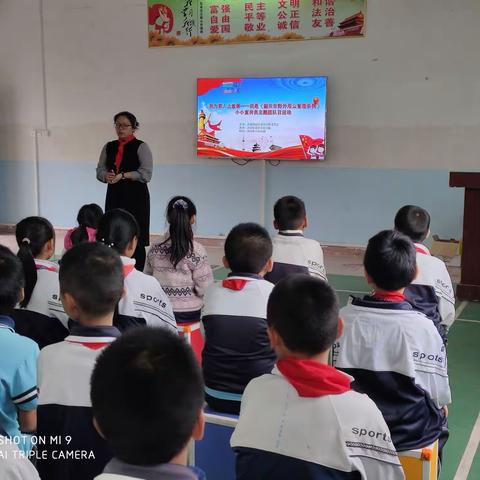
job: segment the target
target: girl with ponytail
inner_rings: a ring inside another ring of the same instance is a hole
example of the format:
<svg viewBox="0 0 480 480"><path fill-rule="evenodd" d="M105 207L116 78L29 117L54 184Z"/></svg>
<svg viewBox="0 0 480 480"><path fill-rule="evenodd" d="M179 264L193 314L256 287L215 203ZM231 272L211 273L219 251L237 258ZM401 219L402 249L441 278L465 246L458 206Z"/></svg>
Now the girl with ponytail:
<svg viewBox="0 0 480 480"><path fill-rule="evenodd" d="M83 205L80 209L77 216L78 227L69 230L65 236L64 243L65 250L69 249L73 246L83 242L94 242L96 238L96 231L99 221L103 214L103 209L98 205L94 203Z"/></svg>
<svg viewBox="0 0 480 480"><path fill-rule="evenodd" d="M18 256L22 263L25 279L25 287L24 298L20 304L21 308L40 313L44 315L57 318L66 328L68 319L65 313L60 299L58 273L58 265L48 260L55 254L55 234L52 224L45 218L33 216L24 219L16 225L16 240L19 247Z"/></svg>
<svg viewBox="0 0 480 480"><path fill-rule="evenodd" d="M131 258L134 254L138 243L139 235L139 226L134 216L126 210L120 209L113 209L105 213L99 223L97 231L97 241L101 242L115 250L120 254L124 269L124 282L125 294L119 302L117 312L114 318L114 325L122 331L138 325L143 325L168 328L177 333L175 317L169 300L158 281L154 278L135 269L136 260Z"/></svg>
<svg viewBox="0 0 480 480"><path fill-rule="evenodd" d="M153 245L148 254L146 263L145 272L154 276L160 283L171 302L178 323L200 320L200 311L203 305L203 295L205 290L213 281L213 276L205 248L199 243L195 241L192 227L196 220L196 207L188 197L182 196L175 196L168 203L166 214L166 218L169 224L169 230L163 242Z"/></svg>

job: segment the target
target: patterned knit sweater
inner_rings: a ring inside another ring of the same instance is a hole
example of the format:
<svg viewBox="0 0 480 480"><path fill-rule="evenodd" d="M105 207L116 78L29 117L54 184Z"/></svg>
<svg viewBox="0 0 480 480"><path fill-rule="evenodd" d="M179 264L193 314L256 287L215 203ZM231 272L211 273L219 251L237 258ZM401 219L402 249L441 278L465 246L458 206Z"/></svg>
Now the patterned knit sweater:
<svg viewBox="0 0 480 480"><path fill-rule="evenodd" d="M205 248L199 243L195 241L193 243L193 251L188 253L178 264L175 270L170 260L170 242L154 244L148 252L145 268L145 273L152 275L158 280L171 302L174 312L188 312L201 309L203 305L203 295L206 288L213 283L213 274L210 266Z"/></svg>

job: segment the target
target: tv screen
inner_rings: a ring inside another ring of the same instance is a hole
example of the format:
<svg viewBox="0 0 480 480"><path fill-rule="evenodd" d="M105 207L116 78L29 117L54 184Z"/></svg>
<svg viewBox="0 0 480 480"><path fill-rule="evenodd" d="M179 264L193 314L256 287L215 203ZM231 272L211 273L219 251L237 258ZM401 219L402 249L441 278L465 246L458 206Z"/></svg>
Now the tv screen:
<svg viewBox="0 0 480 480"><path fill-rule="evenodd" d="M275 159L321 161L325 159L326 142L325 138L326 126L326 77L273 77L271 78L202 78L197 80L197 155L203 157L261 159Z"/></svg>

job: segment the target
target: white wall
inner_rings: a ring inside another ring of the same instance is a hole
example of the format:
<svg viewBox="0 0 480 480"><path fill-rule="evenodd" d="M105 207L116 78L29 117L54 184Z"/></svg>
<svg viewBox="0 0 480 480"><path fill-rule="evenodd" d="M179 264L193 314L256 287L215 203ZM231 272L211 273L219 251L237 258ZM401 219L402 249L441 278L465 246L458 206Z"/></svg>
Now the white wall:
<svg viewBox="0 0 480 480"><path fill-rule="evenodd" d="M101 200L102 186L95 184L93 169L102 144L113 137L112 114L125 108L136 113L142 125L139 137L147 141L154 152L156 163L188 168L190 164L212 166L220 164L218 160L198 160L195 155L195 79L204 76L329 75L328 128L328 162L324 165L306 165L320 175L323 169L351 168L370 169L373 176L386 169L408 169L414 177L417 171L477 170L480 129L480 73L478 25L480 18L480 2L476 0L368 0L367 38L281 43L147 49L146 2L137 0L43 0L45 43L46 100L49 137L39 137L39 155L46 182L50 172L62 167L71 182L70 201L65 207L72 208L89 195ZM40 39L39 0L11 0L0 5L0 49L2 64L0 83L1 130L0 137L0 170L5 162L27 162L33 159L33 139L27 134L32 127L43 127L42 53ZM451 218L445 230L457 233L461 222ZM73 179L78 170L83 183L91 172L91 185L77 185ZM260 185L245 179L245 187L253 188L258 197ZM244 175L239 167L232 166L238 179ZM461 205L456 195L457 217L461 217ZM287 172L298 165L290 163L283 170ZM51 207L51 200L44 199L44 208ZM13 213L19 214L28 209L26 205ZM11 218L13 214L0 214L0 219ZM219 173L218 182L225 181L224 173ZM392 199L391 209L402 199ZM319 201L334 200L324 198L318 191ZM41 196L49 186L41 185ZM347 195L355 196L355 192L348 188ZM444 184L425 186L434 189Z"/></svg>

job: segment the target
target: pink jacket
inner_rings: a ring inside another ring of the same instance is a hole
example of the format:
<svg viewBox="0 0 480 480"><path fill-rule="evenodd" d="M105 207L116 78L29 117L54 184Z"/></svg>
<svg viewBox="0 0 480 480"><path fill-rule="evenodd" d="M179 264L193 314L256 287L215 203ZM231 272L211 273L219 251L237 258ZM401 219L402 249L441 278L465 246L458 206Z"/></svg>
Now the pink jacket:
<svg viewBox="0 0 480 480"><path fill-rule="evenodd" d="M146 263L144 271L148 274L152 275L158 280L171 302L174 312L188 312L201 309L203 305L203 296L206 288L213 283L213 275L205 249L199 242L193 241L194 249L181 260L175 270L170 261L170 242L163 244L159 243L153 245L147 255Z"/></svg>
<svg viewBox="0 0 480 480"><path fill-rule="evenodd" d="M77 228L70 229L65 236L64 241L64 246L65 250L69 250L73 245L71 240L71 236L74 231L80 227L75 227ZM96 229L90 227L86 227L88 236L88 242L95 242L96 240Z"/></svg>

